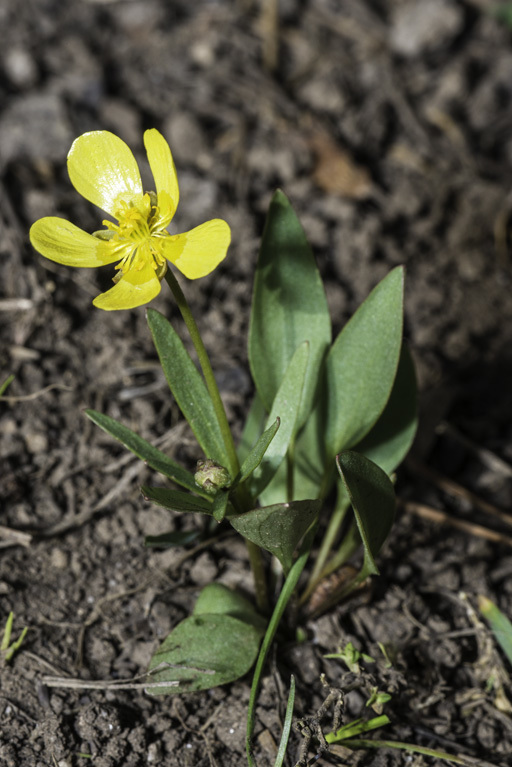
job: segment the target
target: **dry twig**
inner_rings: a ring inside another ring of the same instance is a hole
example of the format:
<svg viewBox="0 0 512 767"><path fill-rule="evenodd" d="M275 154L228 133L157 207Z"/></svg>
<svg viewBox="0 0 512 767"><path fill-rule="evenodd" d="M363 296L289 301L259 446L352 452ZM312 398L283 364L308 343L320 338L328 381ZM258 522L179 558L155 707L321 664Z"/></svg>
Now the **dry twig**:
<svg viewBox="0 0 512 767"><path fill-rule="evenodd" d="M460 497L472 504L473 506L490 515L494 516L507 525L512 526L512 515L505 512L494 505L482 499L469 490L431 468L410 459L406 463L414 471L432 482L442 490L454 496Z"/></svg>
<svg viewBox="0 0 512 767"><path fill-rule="evenodd" d="M448 525L473 535L490 541L504 544L508 546L512 547L512 537L500 533L483 526L457 519L441 511L428 506L427 505L409 501L399 503L406 512L415 514L423 518L436 523Z"/></svg>
<svg viewBox="0 0 512 767"><path fill-rule="evenodd" d="M58 389L66 391L73 391L73 388L63 384L57 383L53 383L35 392L33 392L27 395L17 396L0 396L0 402L6 402L10 404L35 400L46 393L54 389Z"/></svg>
<svg viewBox="0 0 512 767"><path fill-rule="evenodd" d="M27 547L30 546L33 537L28 533L17 530L0 525L0 549L18 545Z"/></svg>
<svg viewBox="0 0 512 767"><path fill-rule="evenodd" d="M441 434L445 433L465 447L469 451L475 455L485 466L506 476L512 476L512 466L493 452L475 443L450 424L446 422L441 422L435 431Z"/></svg>

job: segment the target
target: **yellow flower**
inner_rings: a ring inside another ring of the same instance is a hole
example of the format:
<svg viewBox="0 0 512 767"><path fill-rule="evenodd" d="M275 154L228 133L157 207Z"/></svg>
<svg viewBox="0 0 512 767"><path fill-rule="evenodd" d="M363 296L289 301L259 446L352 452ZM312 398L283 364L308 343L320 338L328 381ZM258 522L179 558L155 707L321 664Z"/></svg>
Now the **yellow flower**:
<svg viewBox="0 0 512 767"><path fill-rule="evenodd" d="M107 131L95 131L84 134L74 141L67 158L69 176L74 187L82 196L111 215L117 222L103 221L105 229L90 235L63 218L45 217L34 223L30 231L30 239L35 249L48 259L62 264L79 267L96 267L118 261L114 287L98 296L93 302L95 306L105 310L129 309L148 303L159 293L167 268L167 260L175 265L187 278L194 279L207 275L224 259L230 242L230 228L225 221L218 219L211 220L183 234L171 234L166 230L178 206L179 192L176 171L169 146L161 134L154 129L144 132L144 142L155 185L155 191L144 192L137 163L129 147L118 137Z"/></svg>

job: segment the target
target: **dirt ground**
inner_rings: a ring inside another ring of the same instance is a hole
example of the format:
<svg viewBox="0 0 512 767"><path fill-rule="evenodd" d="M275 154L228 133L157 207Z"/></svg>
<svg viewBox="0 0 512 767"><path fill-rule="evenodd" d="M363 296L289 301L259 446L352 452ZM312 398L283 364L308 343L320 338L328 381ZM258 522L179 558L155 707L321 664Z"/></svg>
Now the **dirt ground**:
<svg viewBox="0 0 512 767"><path fill-rule="evenodd" d="M99 229L102 215L73 191L64 160L74 138L87 130L110 129L127 141L142 161L142 130L156 126L169 139L178 169L182 198L175 221L181 232L217 215L230 222L234 239L226 261L210 278L182 284L195 310L234 429L239 434L251 391L246 352L250 291L265 211L276 186L291 198L314 249L326 285L335 331L394 264L406 263L406 335L417 364L422 422L413 457L398 475L398 522L380 558L381 576L366 599L344 605L305 625L306 642L284 641L267 671L257 711L256 752L258 767L273 765L291 671L297 676L296 716L312 716L326 697L320 674L334 687L341 682L342 664L322 657L349 641L373 656L384 642L395 657L395 693L386 710L393 723L376 736L451 751L473 765L506 766L512 753L512 711L488 683L508 666L476 612L476 596L484 593L512 616L512 397L512 279L509 225L512 208L512 39L510 29L491 12L495 4L474 0L194 0L0 0L0 380L16 375L0 407L0 626L13 609L16 635L29 626L21 651L0 672L0 764L9 767L239 766L244 763L244 732L250 677L210 692L152 699L141 690L73 689L44 685L46 675L111 683L143 674L156 647L176 623L190 613L200 587L214 580L252 592L244 546L231 535L200 552L144 549L143 536L198 526L198 520L177 518L144 502L138 487L156 477L86 419L82 409L92 407L119 419L190 468L200 456L171 399L152 346L143 309L107 314L93 308L91 299L110 284L110 271L75 270L49 263L32 251L27 234L31 222L44 215L64 215L90 232ZM427 765L439 760L386 749L324 755L318 764ZM171 300L164 290L153 305L181 324ZM427 508L447 513L451 524L417 514ZM347 700L348 714L359 715L361 700L355 692ZM293 734L288 765L294 764L301 739ZM445 486L448 478L466 492Z"/></svg>

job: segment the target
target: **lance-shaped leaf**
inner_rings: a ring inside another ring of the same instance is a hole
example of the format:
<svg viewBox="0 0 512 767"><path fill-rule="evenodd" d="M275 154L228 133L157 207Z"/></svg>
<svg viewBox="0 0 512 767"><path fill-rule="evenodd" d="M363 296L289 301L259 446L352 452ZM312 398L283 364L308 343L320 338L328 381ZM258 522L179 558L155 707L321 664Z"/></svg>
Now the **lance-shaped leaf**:
<svg viewBox="0 0 512 767"><path fill-rule="evenodd" d="M238 679L248 671L255 661L264 627L249 601L216 590L211 591L213 586L219 587L219 583L204 588L192 616L179 623L167 637L152 657L149 668L150 676L147 691L150 695L177 694L212 688ZM169 687L152 687L151 683L169 683ZM224 587L219 588L225 592L230 591Z"/></svg>
<svg viewBox="0 0 512 767"><path fill-rule="evenodd" d="M289 571L293 561L292 557L297 545L306 531L317 517L322 504L321 500L305 500L273 505L255 509L249 512L230 518L230 524L243 536L259 546L275 555L281 563L285 572Z"/></svg>
<svg viewBox="0 0 512 767"><path fill-rule="evenodd" d="M278 417L280 421L280 428L268 448L261 463L253 472L250 483L250 491L254 498L259 496L275 474L285 456L291 441L296 434L298 417L309 354L308 342L304 342L296 351L289 364L285 375L275 399L266 425L267 429L271 428Z"/></svg>
<svg viewBox="0 0 512 767"><path fill-rule="evenodd" d="M325 398L321 396L317 402L306 424L297 439L294 454L294 499L318 497L326 469L325 446Z"/></svg>
<svg viewBox="0 0 512 767"><path fill-rule="evenodd" d="M288 474L289 466L288 461L283 461L280 465L269 483L258 496L259 503L264 506L268 506L282 503L286 501L289 495ZM304 496L298 499L294 491L293 499L301 500L305 497L309 498L310 496Z"/></svg>
<svg viewBox="0 0 512 767"><path fill-rule="evenodd" d="M127 427L108 416L88 408L85 412L86 416L107 433L116 439L139 458L147 463L147 465L180 485L199 494L204 494L195 484L194 476L179 465L158 449Z"/></svg>
<svg viewBox="0 0 512 767"><path fill-rule="evenodd" d="M512 664L512 624L505 614L501 612L497 606L489 599L482 595L478 595L478 606L481 613L489 623L496 639L501 646L511 664Z"/></svg>
<svg viewBox="0 0 512 767"><path fill-rule="evenodd" d="M289 496L295 500L301 500L318 497L325 469L325 448L324 443L325 421L325 409L323 400L320 396L309 416L305 425L296 438L293 449L293 487L290 486L288 473L289 467L286 461L282 462L273 478L260 495L260 503L266 506L284 502Z"/></svg>
<svg viewBox="0 0 512 767"><path fill-rule="evenodd" d="M299 427L304 422L311 408L317 387L319 370L331 340L331 324L323 285L310 248L300 224L287 198L280 190L272 198L264 230L255 277L249 336L249 358L252 375L259 394L268 413L291 360L298 346L305 341L310 342L310 356L299 419Z"/></svg>
<svg viewBox="0 0 512 767"><path fill-rule="evenodd" d="M397 369L402 341L403 307L403 267L397 267L384 278L374 289L345 326L332 346L326 360L328 395L326 429L326 442L328 457L333 457L342 449L347 449L362 440L376 422L385 407L391 392Z"/></svg>
<svg viewBox="0 0 512 767"><path fill-rule="evenodd" d="M274 767L282 767L288 746L291 730L293 718L293 712L295 697L295 679L293 675L291 675L290 688L287 704L279 747L274 764Z"/></svg>
<svg viewBox="0 0 512 767"><path fill-rule="evenodd" d="M224 518L226 514L228 509L229 495L229 490L219 490L213 498L213 502L211 507L213 516L217 522L221 522Z"/></svg>
<svg viewBox="0 0 512 767"><path fill-rule="evenodd" d="M267 412L257 391L254 395L246 420L237 452L240 463L244 461L253 446L257 441L261 435L267 418Z"/></svg>
<svg viewBox="0 0 512 767"><path fill-rule="evenodd" d="M259 465L263 458L278 430L280 425L280 419L278 416L268 429L266 429L244 460L240 469L240 474L237 482L242 483L252 474Z"/></svg>
<svg viewBox="0 0 512 767"><path fill-rule="evenodd" d="M229 466L229 460L225 450L224 442L212 402L205 383L176 332L166 318L156 310L148 309L147 320L164 373L172 393L184 416L188 422L206 456L224 466Z"/></svg>
<svg viewBox="0 0 512 767"><path fill-rule="evenodd" d="M0 397L4 395L11 383L14 381L15 377L12 373L11 375L6 378L1 384L0 382Z"/></svg>
<svg viewBox="0 0 512 767"><path fill-rule="evenodd" d="M417 392L414 365L407 347L403 346L397 371L390 397L383 412L373 427L363 440L354 446L355 451L362 453L389 474L403 461L411 446L415 436L418 422L417 413Z"/></svg>
<svg viewBox="0 0 512 767"><path fill-rule="evenodd" d="M141 491L145 499L169 510L178 512L193 513L202 513L212 515L213 511L212 503L203 498L179 491L161 487L156 487L142 486Z"/></svg>
<svg viewBox="0 0 512 767"><path fill-rule="evenodd" d="M365 579L369 574L379 574L375 559L393 524L395 512L395 498L393 485L388 476L383 470L363 455L353 451L345 451L336 457L339 472L350 499L354 512L358 528L364 547L364 564L357 582Z"/></svg>

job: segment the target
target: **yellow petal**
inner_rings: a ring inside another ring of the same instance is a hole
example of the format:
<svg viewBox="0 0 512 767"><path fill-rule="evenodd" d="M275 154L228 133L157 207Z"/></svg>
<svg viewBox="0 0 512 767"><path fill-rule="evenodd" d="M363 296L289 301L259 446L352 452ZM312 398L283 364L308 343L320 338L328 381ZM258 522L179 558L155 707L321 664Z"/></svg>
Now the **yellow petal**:
<svg viewBox="0 0 512 767"><path fill-rule="evenodd" d="M176 171L170 148L167 142L162 135L155 129L151 129L144 132L144 142L148 159L155 183L156 187L156 191L159 197L159 204L162 209L167 202L168 210L161 210L161 214L165 217L168 212L169 220L173 217L179 202L179 189ZM166 194L170 196L170 201L167 200ZM166 195L160 195L164 191Z"/></svg>
<svg viewBox="0 0 512 767"><path fill-rule="evenodd" d="M210 273L224 259L231 240L231 234L229 226L225 221L218 219L213 219L183 234L170 236L162 241L161 250L162 254L182 272L188 279L194 279L202 277Z"/></svg>
<svg viewBox="0 0 512 767"><path fill-rule="evenodd" d="M93 131L82 135L74 141L68 155L68 170L71 181L76 190L89 201L116 217L116 202L120 198L132 200L142 197L143 192L139 169L131 151L124 141L108 131Z"/></svg>
<svg viewBox="0 0 512 767"><path fill-rule="evenodd" d="M161 289L161 284L151 264L147 264L140 270L131 269L123 275L115 286L106 292L99 295L93 302L96 307L107 311L129 309L137 307L148 303L157 296Z"/></svg>
<svg viewBox="0 0 512 767"><path fill-rule="evenodd" d="M45 217L35 222L30 229L30 239L33 247L45 257L55 262L71 266L82 267L94 267L111 263L120 259L120 255L114 244L108 241L99 239L85 232L67 220L57 217Z"/></svg>

